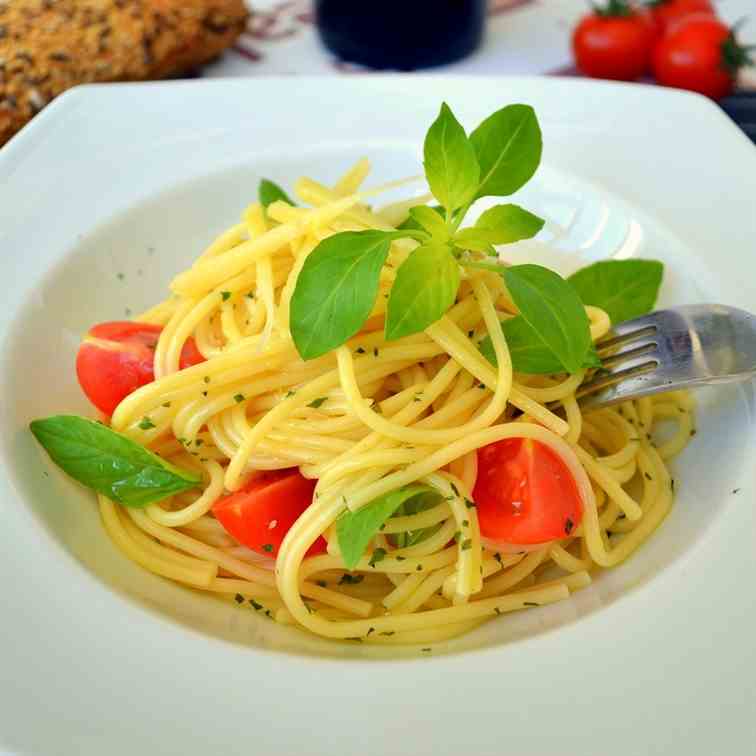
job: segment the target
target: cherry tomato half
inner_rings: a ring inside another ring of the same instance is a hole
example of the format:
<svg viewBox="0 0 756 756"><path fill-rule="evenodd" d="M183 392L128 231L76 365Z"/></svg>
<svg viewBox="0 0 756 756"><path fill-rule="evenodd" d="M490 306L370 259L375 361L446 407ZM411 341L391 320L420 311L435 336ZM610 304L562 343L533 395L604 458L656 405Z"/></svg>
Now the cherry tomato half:
<svg viewBox="0 0 756 756"><path fill-rule="evenodd" d="M572 42L577 67L585 74L592 77L630 81L641 77L649 70L652 49L656 34L655 26L648 13L620 0L611 0L606 8L598 8L583 18L574 31Z"/></svg>
<svg viewBox="0 0 756 756"><path fill-rule="evenodd" d="M664 34L683 19L693 14L703 13L713 16L717 16L711 0L655 0L650 9L654 21L660 34Z"/></svg>
<svg viewBox="0 0 756 756"><path fill-rule="evenodd" d="M576 482L564 462L547 446L531 439L515 438L500 441L478 450L478 475L473 494L477 507L481 534L486 538L510 544L527 545L543 543L568 536L581 523L583 508Z"/></svg>
<svg viewBox="0 0 756 756"><path fill-rule="evenodd" d="M125 321L100 323L91 329L79 348L76 363L77 376L82 389L91 402L106 415L111 415L122 400L136 389L154 380L154 352L162 327L157 325ZM180 360L180 369L205 361L191 337L184 346Z"/></svg>
<svg viewBox="0 0 756 756"><path fill-rule="evenodd" d="M659 43L654 52L653 63L654 73L659 84L695 91L714 99L719 99L731 93L734 87L738 70L750 62L747 48L740 46L732 29L711 15L699 14L685 19L673 27Z"/></svg>
<svg viewBox="0 0 756 756"><path fill-rule="evenodd" d="M317 481L304 478L297 468L262 473L241 490L221 498L213 505L213 512L228 533L240 543L259 553L275 557L286 534L295 522L311 503ZM326 553L327 545L323 537L319 537L308 550L307 555Z"/></svg>

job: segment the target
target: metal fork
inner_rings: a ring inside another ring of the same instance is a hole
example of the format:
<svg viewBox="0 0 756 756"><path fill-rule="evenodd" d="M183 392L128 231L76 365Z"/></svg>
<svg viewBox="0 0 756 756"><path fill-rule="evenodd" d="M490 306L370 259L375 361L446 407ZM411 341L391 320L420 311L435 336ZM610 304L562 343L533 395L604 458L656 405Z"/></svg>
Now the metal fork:
<svg viewBox="0 0 756 756"><path fill-rule="evenodd" d="M595 344L603 366L591 378L580 386L576 393L582 408L594 409L657 393L704 385L750 380L756 373L756 316L742 310L722 305L702 304L657 311L634 320L624 322L614 326L608 337Z"/></svg>

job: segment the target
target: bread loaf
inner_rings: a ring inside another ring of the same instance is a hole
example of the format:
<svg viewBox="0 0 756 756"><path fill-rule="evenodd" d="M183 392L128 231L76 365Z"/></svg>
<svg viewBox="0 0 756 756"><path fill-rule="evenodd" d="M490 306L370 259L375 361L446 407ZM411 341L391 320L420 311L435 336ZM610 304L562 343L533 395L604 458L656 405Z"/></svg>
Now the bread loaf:
<svg viewBox="0 0 756 756"><path fill-rule="evenodd" d="M80 83L148 80L180 74L212 59L233 43L243 29L247 14L243 0L0 0L0 146L6 141L53 98L67 89Z"/></svg>

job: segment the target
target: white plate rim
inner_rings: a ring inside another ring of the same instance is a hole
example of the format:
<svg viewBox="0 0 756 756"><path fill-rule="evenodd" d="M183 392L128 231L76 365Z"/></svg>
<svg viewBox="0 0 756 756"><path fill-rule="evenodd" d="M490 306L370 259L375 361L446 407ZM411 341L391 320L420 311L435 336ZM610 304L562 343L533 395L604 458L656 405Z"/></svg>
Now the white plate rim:
<svg viewBox="0 0 756 756"><path fill-rule="evenodd" d="M732 505L695 551L695 558L683 558L650 584L631 593L615 604L611 612L599 613L577 624L517 645L523 656L537 654L540 668L525 665L504 647L456 657L422 660L412 664L344 662L296 659L285 673L288 683L271 683L268 701L255 700L256 705L268 707L254 718L257 743L276 745L270 735L282 736L281 725L269 718L291 699L292 691L307 687L314 673L336 672L336 685L327 686L329 706L353 702L353 722L340 733L316 742L284 739L288 747L298 745L313 753L328 752L329 743L344 745L384 732L397 732L396 722L387 726L386 720L409 705L420 692L437 716L437 722L424 711L412 711L420 731L410 753L443 753L465 744L485 750L497 743L514 745L524 753L539 753L553 733L565 732L576 752L587 753L594 741L570 722L570 714L585 710L573 698L572 686L582 678L593 681L624 680L624 689L608 688L604 700L618 708L623 697L618 693L638 694L644 682L657 684L644 688L647 698L629 710L612 709L597 696L590 700L600 707L595 719L606 718L597 726L592 719L593 733L615 733L615 753L653 752L665 744L685 745L697 753L727 733L730 745L745 743L754 730L747 711L754 698L748 689L733 684L734 675L716 677L716 668L735 670L745 680L756 672L756 656L747 641L756 626L756 588L743 584L745 576L756 577L756 560L752 548L756 527L751 504L754 500L753 470L745 470L743 480L732 483L742 488L737 508ZM559 94L589 103L598 91L607 110L616 116L641 102L651 108L664 104L670 119L693 120L688 140L706 133L717 146L717 160L725 165L715 166L710 156L699 156L703 174L729 169L732 180L727 189L734 201L724 210L717 185L700 188L720 215L740 216L740 245L726 241L733 236L732 230L717 237L724 248L719 272L724 296L737 305L753 301L754 287L732 273L744 264L743 251L756 240L752 217L738 212L744 207L743 198L756 187L756 154L738 131L707 101L688 94L666 92L663 99L657 89L560 80ZM0 153L0 175L33 151L46 149L47 140L54 139L61 122L79 119L94 102L99 107L106 102L116 115L123 108L122 87L101 86L81 88L59 99ZM280 656L249 652L249 667L238 673L239 651L211 642L213 662L218 668L211 680L205 680L205 695L188 696L197 717L214 692L225 690L233 696L228 712L244 710L236 696L258 675L270 681L281 662ZM122 640L124 660L148 657L156 669L175 670L165 649L171 649L177 658L191 659L193 649L207 641L196 636L176 637L173 623L158 623L164 627L156 631L153 616L135 620L134 636ZM408 97L426 95L422 87L449 92L451 100L465 100L481 90L480 80L432 77L360 77L360 88L381 95L383 87ZM213 97L240 91L239 86L270 93L288 81L284 79L264 82L221 82L190 84L128 85L130 99L156 99L158 93L184 88L188 96ZM667 655L630 653L619 663L605 634L612 630L625 640L631 627L638 642L654 650L660 641L653 625L660 620L669 632L680 631L672 654L667 643ZM698 236L706 241L718 236L702 228L699 218L682 223L680 213L653 198L665 191L663 179L651 191L647 201L654 204L656 214L683 237ZM131 737L133 743L147 742L159 732L118 727L112 714L103 717L108 737L90 733L78 744L78 753L110 741L111 736ZM688 729L674 740L655 729L653 743L637 729L643 715L660 708L670 715L667 725L687 723ZM539 79L500 79L497 83L511 91L535 93L540 97L557 96L556 82ZM7 481L1 481L0 506L21 539L28 537L18 511L12 516ZM669 132L657 133L653 151L669 151L665 159L672 163L686 158L681 144L669 143ZM532 731L537 724L516 716L538 703L551 714L548 731ZM700 594L680 596L691 584L716 585L717 613L704 611L711 605ZM337 89L347 96L356 96L356 79L342 85L333 79L316 79L297 83ZM119 598L101 590L93 601L99 617L118 610ZM712 741L701 725L711 723L710 707L716 703L728 705ZM717 659L701 658L706 638L721 637L726 628L729 643L717 649ZM10 613L11 621L4 623L2 633L23 649L22 624L14 624ZM639 189L631 171L611 189L634 197ZM508 713L507 728L502 734L484 722L483 716ZM54 554L40 557L38 578L56 574ZM445 678L455 680L456 696L437 691L435 697L426 698ZM297 713L301 721L318 733L318 710ZM154 637L153 655L138 645L139 633ZM94 643L90 663L105 657L106 643ZM100 710L108 699L106 687L94 684L89 693L100 696ZM88 590L91 577L82 570L74 589ZM649 626L641 629L629 618L643 610ZM491 702L516 690L520 697L496 707ZM48 725L70 735L70 723L58 722L51 716ZM0 562L6 568L14 566L12 550L1 553ZM14 271L6 259L0 267L5 283ZM683 694L689 709L684 712L670 703ZM466 715L464 728L450 720L455 710ZM365 717L364 707L375 705L381 716ZM15 678L10 692L23 689L25 682ZM698 668L698 675L685 673L686 661ZM63 609L64 603L51 599L46 608ZM691 708L691 691L701 694L695 708ZM182 672L182 682L197 681L198 677ZM571 654L571 664L558 663L565 652ZM0 187L0 198L8 198L12 189L7 184L5 193ZM413 685L399 686L396 679L409 678ZM735 586L727 584L733 573L740 577ZM663 596L669 600L666 611L658 606ZM231 682L224 688L222 675L230 673ZM110 691L110 703L124 700ZM563 690L561 711L555 691ZM695 613L696 625L687 621L688 613ZM132 679L126 670L118 670L124 680ZM9 296L11 311L19 299ZM71 578L75 571L57 568ZM668 667L660 669L659 662L666 658ZM706 679L711 682L710 691L703 690ZM597 179L606 182L606 174L599 172ZM35 640L35 633L28 634L29 645ZM49 680L52 688L60 687L59 682ZM204 753L197 748L183 753ZM498 674L490 667L501 664ZM308 691L317 700L317 689ZM274 118L275 102L268 117ZM632 117L625 128L633 129ZM636 113L635 127L642 122ZM463 690L465 702L457 700ZM208 738L215 730L207 727ZM539 678L548 685L536 685ZM227 731L215 733L226 738ZM724 552L728 560L717 558ZM627 628L619 632L613 625ZM401 745L394 752L405 752Z"/></svg>

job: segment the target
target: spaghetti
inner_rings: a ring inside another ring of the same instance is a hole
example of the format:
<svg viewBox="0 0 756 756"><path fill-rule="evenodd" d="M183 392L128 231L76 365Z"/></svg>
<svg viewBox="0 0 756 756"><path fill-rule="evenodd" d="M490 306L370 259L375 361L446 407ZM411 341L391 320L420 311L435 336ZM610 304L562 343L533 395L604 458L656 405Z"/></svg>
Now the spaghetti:
<svg viewBox="0 0 756 756"><path fill-rule="evenodd" d="M500 276L485 270L465 270L455 305L423 333L388 342L382 335L387 297L398 267L416 243L395 240L381 274L379 295L364 328L343 346L309 362L300 359L289 332L290 302L302 263L321 240L343 230L392 229L407 205L372 211L358 192L369 167L362 160L330 188L303 177L295 192L310 207L295 207L283 201L249 207L242 222L220 235L189 269L175 277L170 297L137 319L162 327L154 358L155 380L126 397L113 413L112 427L179 466L200 472L204 481L201 493L183 493L142 509L122 508L101 495L98 503L106 531L123 554L151 572L196 589L247 602L274 620L326 637L386 644L435 642L463 633L500 614L556 602L589 585L596 570L615 566L634 552L662 522L672 503L673 487L666 461L683 448L693 429L692 403L686 393L672 393L583 414L574 394L585 375L557 376L515 374L499 321L516 313ZM495 442L525 438L542 444L566 466L576 484L583 510L582 523L562 538L527 549L504 549L482 537L474 503L479 449ZM317 483L312 503L290 528L275 560L238 544L213 516L212 507L226 491L236 491L261 472L295 467ZM417 512L397 512L387 520L353 570L345 569L334 525L344 510L357 511L384 494L416 482L438 493L432 504ZM593 340L601 339L612 326L605 311L587 306ZM191 336L206 361L179 370L182 352ZM659 422L673 420L675 433L656 445L652 438ZM478 341L490 334L497 361L496 367L479 352ZM421 531L426 537L402 546L396 534ZM306 555L321 535L328 542L327 554Z"/></svg>

